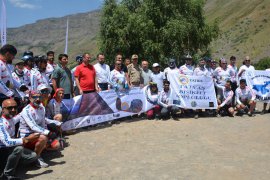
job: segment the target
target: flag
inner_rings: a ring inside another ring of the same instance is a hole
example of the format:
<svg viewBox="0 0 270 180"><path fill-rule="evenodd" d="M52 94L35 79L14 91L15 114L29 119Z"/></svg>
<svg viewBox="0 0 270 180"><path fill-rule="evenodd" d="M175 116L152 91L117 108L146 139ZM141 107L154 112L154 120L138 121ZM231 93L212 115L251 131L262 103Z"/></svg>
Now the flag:
<svg viewBox="0 0 270 180"><path fill-rule="evenodd" d="M68 52L68 33L69 23L69 19L67 19L66 32L66 40L64 53L65 54L69 53Z"/></svg>
<svg viewBox="0 0 270 180"><path fill-rule="evenodd" d="M3 47L6 43L6 9L4 0L2 0L1 16L1 44Z"/></svg>

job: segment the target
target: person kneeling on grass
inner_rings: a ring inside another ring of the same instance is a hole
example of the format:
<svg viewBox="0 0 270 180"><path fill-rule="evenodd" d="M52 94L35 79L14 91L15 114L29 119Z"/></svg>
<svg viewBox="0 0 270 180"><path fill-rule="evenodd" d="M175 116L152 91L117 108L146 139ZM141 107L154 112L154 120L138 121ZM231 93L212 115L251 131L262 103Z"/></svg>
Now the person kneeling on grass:
<svg viewBox="0 0 270 180"><path fill-rule="evenodd" d="M224 86L219 86L221 85L216 84L216 87L222 90L221 95L219 100L218 98L218 110L217 108L218 113L222 116L228 115L232 117L234 116L234 109L232 105L233 103L233 96L234 94L232 90L231 89L232 82L229 80L227 80Z"/></svg>
<svg viewBox="0 0 270 180"><path fill-rule="evenodd" d="M148 110L146 114L147 114L147 118L150 119L156 118L159 119L160 111L160 106L158 104L158 98L159 94L158 91L157 84L153 82L149 82L151 83L146 87L146 93L147 101L154 105L154 107L152 109Z"/></svg>
<svg viewBox="0 0 270 180"><path fill-rule="evenodd" d="M15 138L15 124L20 120L13 117L17 114L17 110L18 106L14 99L8 99L3 101L2 106L3 112L2 110L2 115L0 119L0 175L0 179L21 179L14 176L17 168L20 164L24 165L29 164L37 160L37 154L29 149L22 147L26 144L35 141L40 137L38 133L31 134L27 137L21 138Z"/></svg>
<svg viewBox="0 0 270 180"><path fill-rule="evenodd" d="M163 86L164 88L160 93L158 102L162 108L161 111L161 118L165 119L169 119L170 117L170 112L172 116L174 118L176 118L176 114L180 109L180 108L172 104L170 103L172 103L170 99L171 97L170 82L166 80L164 80Z"/></svg>
<svg viewBox="0 0 270 180"><path fill-rule="evenodd" d="M20 114L20 119L21 117L19 132L21 137L27 137L32 133L40 133L40 136L37 141L29 143L28 143L24 146L35 151L38 157L38 161L37 166L40 167L48 167L48 164L44 162L44 161L40 156L42 152L45 148L49 150L56 150L60 148L60 144L58 140L56 139L57 137L57 133L52 130L48 130L48 127L51 126L55 127L55 125L59 127L60 130L60 128L61 122L53 120L51 120L45 117L45 109L43 105L41 104L42 98L41 93L38 91L30 91L29 97L30 101L30 104L25 107Z"/></svg>
<svg viewBox="0 0 270 180"><path fill-rule="evenodd" d="M253 116L253 114L256 104L255 100L256 96L254 92L251 88L246 85L246 81L245 79L241 79L240 81L240 85L236 90L236 99L237 103L236 107L239 115L243 115L244 111L250 116Z"/></svg>

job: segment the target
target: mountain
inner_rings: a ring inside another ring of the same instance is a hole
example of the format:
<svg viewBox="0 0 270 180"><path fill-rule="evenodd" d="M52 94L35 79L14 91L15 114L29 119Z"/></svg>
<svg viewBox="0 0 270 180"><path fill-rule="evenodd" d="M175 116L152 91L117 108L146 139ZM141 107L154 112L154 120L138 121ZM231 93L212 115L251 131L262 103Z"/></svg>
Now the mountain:
<svg viewBox="0 0 270 180"><path fill-rule="evenodd" d="M210 47L214 58L217 59L221 57L229 59L230 55L234 55L240 60L249 55L255 62L262 58L270 55L269 46L270 48L270 42L267 38L270 33L270 13L267 12L270 7L270 1L266 0L210 0L206 0L206 4L204 8L205 12L205 16L208 22L214 22L217 18L221 32L219 37L213 41ZM100 10L90 12L71 15L60 18L51 18L37 21L36 23L30 24L17 28L8 29L8 42L15 45L19 49L18 59L24 50L32 50L36 55L45 54L48 50L52 50L56 52L56 54L63 53L65 44L66 19L69 18L69 53L70 61L74 63L75 56L84 52L89 52L94 55L98 52L98 37L100 17ZM239 65L241 61L238 61Z"/></svg>
<svg viewBox="0 0 270 180"><path fill-rule="evenodd" d="M68 50L69 58L70 62L74 62L75 56L82 53L87 52L94 55L98 52L97 43L97 38L99 29L100 15L100 10L90 12L71 15L59 18L52 18L40 20L35 23L22 26L18 28L11 28L7 30L8 39L8 43L15 45L18 49L18 53L17 58L20 58L22 54L25 50L29 50L33 51L35 55L44 55L47 51L52 50L59 54L64 52L65 45L67 17L69 20L69 37Z"/></svg>
<svg viewBox="0 0 270 180"><path fill-rule="evenodd" d="M211 50L213 57L217 58L224 57L228 59L231 55L235 55L239 60L243 60L246 55L249 55L254 62L256 62L260 59L264 57L270 56L270 50L269 52L270 42L268 39L270 32L270 15L268 11L270 7L270 1L266 0L226 0L228 1L220 0L207 0L205 7L205 12L206 18L208 22L213 22L217 18L219 22L219 26L221 31L220 35L217 40L213 41L211 45ZM238 61L239 65L243 61Z"/></svg>

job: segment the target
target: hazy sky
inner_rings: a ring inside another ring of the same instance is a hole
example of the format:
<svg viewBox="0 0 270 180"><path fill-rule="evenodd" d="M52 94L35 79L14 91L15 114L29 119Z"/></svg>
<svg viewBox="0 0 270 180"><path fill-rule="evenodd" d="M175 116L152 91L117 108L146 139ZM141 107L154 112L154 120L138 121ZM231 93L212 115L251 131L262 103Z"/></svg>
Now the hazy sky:
<svg viewBox="0 0 270 180"><path fill-rule="evenodd" d="M68 15L73 14L84 12L88 12L92 10L99 9L101 8L103 0L4 0L6 5L7 17L7 27L18 27L27 24L33 23L37 20L42 19L53 17L60 17Z"/></svg>

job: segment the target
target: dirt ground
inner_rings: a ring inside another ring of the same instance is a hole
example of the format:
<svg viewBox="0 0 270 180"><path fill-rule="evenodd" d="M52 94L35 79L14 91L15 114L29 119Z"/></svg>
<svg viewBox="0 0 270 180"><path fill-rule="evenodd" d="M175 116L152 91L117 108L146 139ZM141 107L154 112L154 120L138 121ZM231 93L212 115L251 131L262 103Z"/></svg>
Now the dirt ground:
<svg viewBox="0 0 270 180"><path fill-rule="evenodd" d="M60 153L55 152L44 155L44 160L50 164L49 168L37 169L31 167L20 171L19 174L26 179L68 179L72 180L77 179L189 179L214 179L226 179L230 180L235 179L253 180L261 179L270 180L270 114L262 115L258 114L254 117L243 116L231 118L227 117L215 118L198 118L200 119L187 118L176 120L159 121L155 120L132 119L109 126L90 128L87 130L82 130L75 134L67 137L70 145Z"/></svg>

